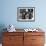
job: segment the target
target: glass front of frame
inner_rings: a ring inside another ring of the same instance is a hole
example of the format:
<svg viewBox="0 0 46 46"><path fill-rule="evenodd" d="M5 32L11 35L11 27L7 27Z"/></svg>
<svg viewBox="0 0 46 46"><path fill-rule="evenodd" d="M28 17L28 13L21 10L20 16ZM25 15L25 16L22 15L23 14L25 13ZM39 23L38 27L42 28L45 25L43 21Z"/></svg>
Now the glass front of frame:
<svg viewBox="0 0 46 46"><path fill-rule="evenodd" d="M17 20L20 21L24 22L22 21L27 22L29 21L30 22L31 21L35 21L35 7L18 7L17 10Z"/></svg>

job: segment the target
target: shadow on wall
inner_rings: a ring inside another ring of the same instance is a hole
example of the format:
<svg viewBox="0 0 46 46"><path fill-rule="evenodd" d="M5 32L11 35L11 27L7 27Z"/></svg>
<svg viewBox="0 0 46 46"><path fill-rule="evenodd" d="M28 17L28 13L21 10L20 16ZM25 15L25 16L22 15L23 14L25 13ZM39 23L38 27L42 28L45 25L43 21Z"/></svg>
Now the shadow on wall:
<svg viewBox="0 0 46 46"><path fill-rule="evenodd" d="M0 43L2 43L2 38L3 34L1 34L7 30L4 30L4 28L6 28L4 24L0 24Z"/></svg>

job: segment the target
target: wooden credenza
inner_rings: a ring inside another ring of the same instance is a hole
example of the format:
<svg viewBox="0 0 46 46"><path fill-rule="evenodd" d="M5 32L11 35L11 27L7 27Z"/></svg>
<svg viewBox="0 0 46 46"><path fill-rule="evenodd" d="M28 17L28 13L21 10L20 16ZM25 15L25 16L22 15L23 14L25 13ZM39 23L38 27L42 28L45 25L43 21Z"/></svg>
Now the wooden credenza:
<svg viewBox="0 0 46 46"><path fill-rule="evenodd" d="M45 36L44 38L45 35L44 34L46 33L42 32L3 32L3 40L2 45L5 46L44 46L44 40Z"/></svg>

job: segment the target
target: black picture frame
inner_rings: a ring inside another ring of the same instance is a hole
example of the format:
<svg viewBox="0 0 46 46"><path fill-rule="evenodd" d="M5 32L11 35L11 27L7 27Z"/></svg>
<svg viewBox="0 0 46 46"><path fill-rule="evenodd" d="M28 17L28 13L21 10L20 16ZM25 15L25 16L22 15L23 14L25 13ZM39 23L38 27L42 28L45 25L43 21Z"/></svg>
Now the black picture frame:
<svg viewBox="0 0 46 46"><path fill-rule="evenodd" d="M26 22L30 22L35 21L35 7L18 7L17 10L17 21Z"/></svg>

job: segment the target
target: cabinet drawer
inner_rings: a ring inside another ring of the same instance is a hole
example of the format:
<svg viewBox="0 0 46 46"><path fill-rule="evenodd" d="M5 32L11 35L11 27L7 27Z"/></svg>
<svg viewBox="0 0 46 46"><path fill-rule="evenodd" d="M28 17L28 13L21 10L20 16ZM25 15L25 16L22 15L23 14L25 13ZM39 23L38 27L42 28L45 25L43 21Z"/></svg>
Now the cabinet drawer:
<svg viewBox="0 0 46 46"><path fill-rule="evenodd" d="M9 44L11 43L5 44L7 43L4 44L3 42L2 46L15 46L15 44Z"/></svg>
<svg viewBox="0 0 46 46"><path fill-rule="evenodd" d="M30 35L35 36L44 36L44 32L26 32L25 31L24 36L32 36Z"/></svg>
<svg viewBox="0 0 46 46"><path fill-rule="evenodd" d="M33 46L44 46L44 44L30 44Z"/></svg>
<svg viewBox="0 0 46 46"><path fill-rule="evenodd" d="M19 42L23 41L23 36L4 36L3 39L3 43L11 43L18 42L19 40Z"/></svg>
<svg viewBox="0 0 46 46"><path fill-rule="evenodd" d="M32 43L35 44L43 44L44 42L44 36L32 36Z"/></svg>
<svg viewBox="0 0 46 46"><path fill-rule="evenodd" d="M4 32L3 35L6 36L23 36L23 32Z"/></svg>
<svg viewBox="0 0 46 46"><path fill-rule="evenodd" d="M19 44L14 43L16 44L2 44L2 46L22 46L24 45L19 43Z"/></svg>

